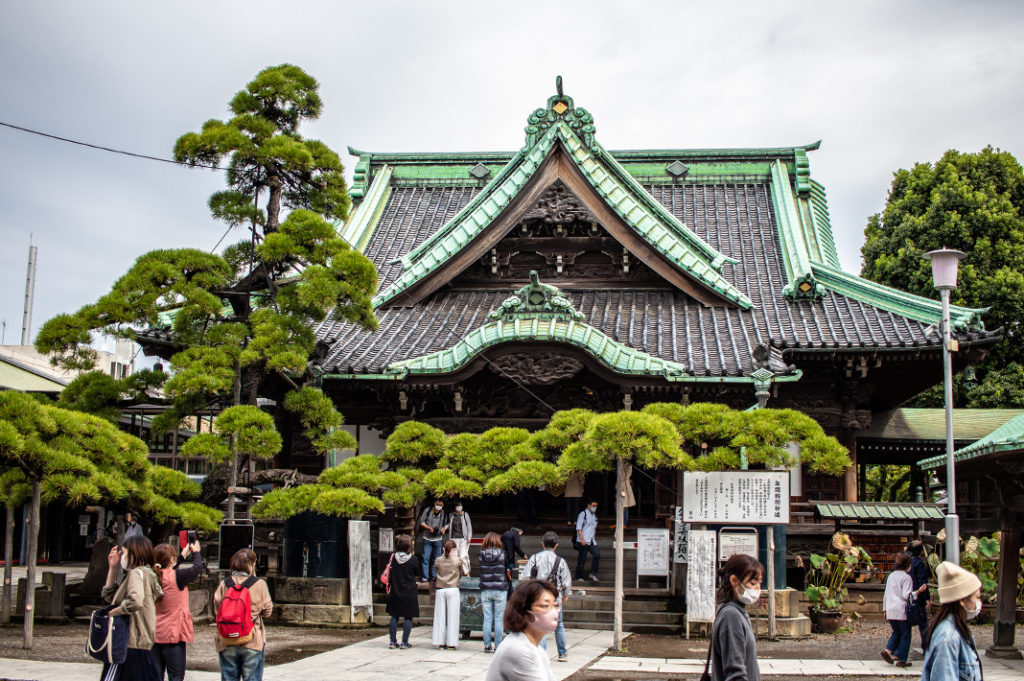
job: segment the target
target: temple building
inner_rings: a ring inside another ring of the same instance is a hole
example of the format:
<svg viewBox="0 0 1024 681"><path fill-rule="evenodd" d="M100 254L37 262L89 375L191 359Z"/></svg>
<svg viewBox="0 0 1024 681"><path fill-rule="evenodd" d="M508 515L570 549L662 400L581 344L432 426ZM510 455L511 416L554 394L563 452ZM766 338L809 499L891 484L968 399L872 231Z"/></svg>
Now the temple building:
<svg viewBox="0 0 1024 681"><path fill-rule="evenodd" d="M824 188L810 176L809 155L819 144L775 148L606 150L599 141L594 117L562 92L560 81L557 93L528 116L524 146L517 152L453 153L380 153L350 150L358 159L351 193L355 208L340 233L379 268L380 286L375 302L380 331L369 334L350 323L329 318L315 330L322 346L315 366L321 384L358 434L363 451L379 451L381 439L401 420L418 419L452 432L478 432L497 425L542 428L554 410L582 407L600 411L639 408L654 401L719 402L739 409L759 405L805 411L848 447L857 462L856 433L870 428L874 415L894 408L941 379L940 303L846 274L839 264ZM957 369L977 361L998 335L984 329L980 309L952 308ZM858 475L857 465L842 479L804 475L792 492L803 500L856 500ZM319 470L323 459L292 450L279 465Z"/></svg>

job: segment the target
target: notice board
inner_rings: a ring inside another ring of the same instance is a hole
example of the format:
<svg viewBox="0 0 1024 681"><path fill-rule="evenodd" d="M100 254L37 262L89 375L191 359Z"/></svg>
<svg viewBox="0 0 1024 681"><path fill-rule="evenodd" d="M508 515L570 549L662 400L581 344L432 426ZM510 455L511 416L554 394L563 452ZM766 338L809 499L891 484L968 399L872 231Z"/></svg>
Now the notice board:
<svg viewBox="0 0 1024 681"><path fill-rule="evenodd" d="M717 548L717 533L713 530L695 530L691 529L689 533L689 559L687 573L686 606L688 628L690 622L713 622L715 615L716 572L718 563Z"/></svg>
<svg viewBox="0 0 1024 681"><path fill-rule="evenodd" d="M785 524L789 522L789 471L727 471L723 472L685 472L683 479L683 519L690 523L768 524Z"/></svg>

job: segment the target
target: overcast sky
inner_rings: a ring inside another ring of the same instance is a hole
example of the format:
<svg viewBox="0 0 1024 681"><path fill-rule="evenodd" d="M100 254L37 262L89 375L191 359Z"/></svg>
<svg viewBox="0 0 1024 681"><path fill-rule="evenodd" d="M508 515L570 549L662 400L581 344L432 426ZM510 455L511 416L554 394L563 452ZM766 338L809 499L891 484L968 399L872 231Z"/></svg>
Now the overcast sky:
<svg viewBox="0 0 1024 681"><path fill-rule="evenodd" d="M822 149L810 154L812 176L826 186L841 259L846 270L859 273L865 219L882 208L894 170L938 158L949 147L974 152L988 144L1023 155L1024 2L603 2L388 2L65 2L5 2L0 25L0 121L134 152L169 158L175 139L211 118L226 118L228 100L264 67L290 61L320 81L324 115L303 130L341 153L350 175L354 162L345 147L376 151L486 151L519 149L527 115L554 93L554 76L563 75L566 93L594 115L598 139L607 149L776 146L802 145L822 138ZM146 250L186 246L211 249L225 230L208 215L207 197L223 186L222 174L105 153L0 128L0 318L7 321L4 343L19 343L29 236L39 248L32 335L46 319L95 300Z"/></svg>

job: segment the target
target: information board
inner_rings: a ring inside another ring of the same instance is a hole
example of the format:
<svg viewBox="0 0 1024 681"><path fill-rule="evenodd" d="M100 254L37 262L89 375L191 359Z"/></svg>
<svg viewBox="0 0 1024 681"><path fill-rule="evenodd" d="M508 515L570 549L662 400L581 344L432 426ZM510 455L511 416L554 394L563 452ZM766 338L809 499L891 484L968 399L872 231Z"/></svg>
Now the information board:
<svg viewBox="0 0 1024 681"><path fill-rule="evenodd" d="M723 472L685 472L683 482L683 519L690 523L784 524L789 522L789 471L727 471Z"/></svg>
<svg viewBox="0 0 1024 681"><path fill-rule="evenodd" d="M360 520L348 520L348 541L350 604L354 610L361 608L369 611L369 618L372 622L372 586L373 580L371 566L370 525L368 521Z"/></svg>
<svg viewBox="0 0 1024 681"><path fill-rule="evenodd" d="M394 550L394 532L393 528L378 528L378 551L381 553L392 553Z"/></svg>
<svg viewBox="0 0 1024 681"><path fill-rule="evenodd" d="M756 530L752 528L722 528L719 533L719 560L723 562L727 560L733 555L742 554L758 558L758 540Z"/></svg>
<svg viewBox="0 0 1024 681"><path fill-rule="evenodd" d="M687 573L686 608L687 631L691 622L713 622L715 615L715 603L717 559L716 543L717 537L715 530L691 530L689 534L689 557Z"/></svg>
<svg viewBox="0 0 1024 681"><path fill-rule="evenodd" d="M669 574L669 541L670 535L668 529L648 528L637 529L637 573L645 575L656 575L663 576Z"/></svg>
<svg viewBox="0 0 1024 681"><path fill-rule="evenodd" d="M673 563L687 563L687 558L689 524L683 521L683 510L682 506L674 506L673 547Z"/></svg>

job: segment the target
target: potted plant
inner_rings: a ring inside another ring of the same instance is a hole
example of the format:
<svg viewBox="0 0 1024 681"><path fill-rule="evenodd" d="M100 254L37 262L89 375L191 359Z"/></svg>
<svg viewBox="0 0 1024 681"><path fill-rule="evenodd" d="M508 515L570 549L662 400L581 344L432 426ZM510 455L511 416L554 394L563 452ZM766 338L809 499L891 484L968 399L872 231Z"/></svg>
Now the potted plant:
<svg viewBox="0 0 1024 681"><path fill-rule="evenodd" d="M807 572L805 595L811 604L809 610L813 625L822 633L835 633L840 627L844 613L843 607L848 593L844 583L859 569L872 567L871 558L863 548L854 545L847 534L837 533L832 538L832 546L835 550L824 555L810 554L810 566Z"/></svg>

